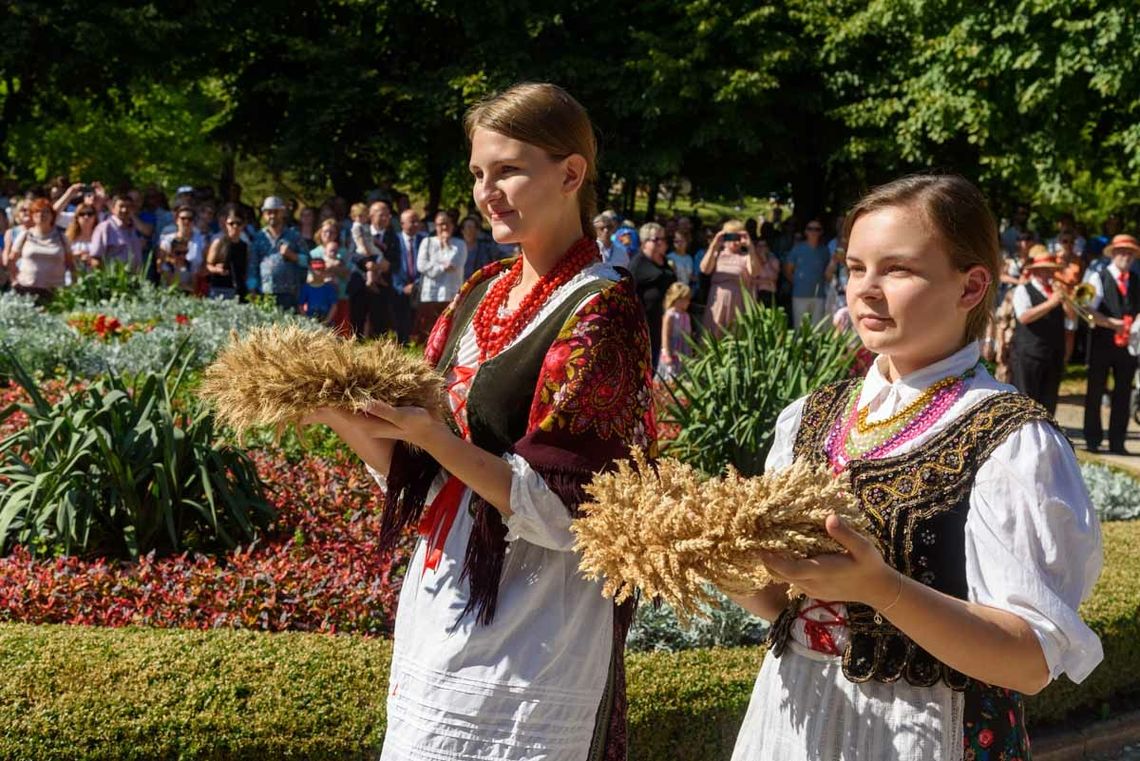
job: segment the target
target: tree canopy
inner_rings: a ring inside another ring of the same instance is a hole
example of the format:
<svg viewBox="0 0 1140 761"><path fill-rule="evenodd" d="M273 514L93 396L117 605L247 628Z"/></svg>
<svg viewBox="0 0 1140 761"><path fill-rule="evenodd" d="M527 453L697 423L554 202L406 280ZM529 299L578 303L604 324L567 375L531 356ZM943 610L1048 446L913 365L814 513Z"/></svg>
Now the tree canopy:
<svg viewBox="0 0 1140 761"><path fill-rule="evenodd" d="M8 0L0 67L0 167L20 181L41 181L58 173L94 173L111 181L222 182L233 177L237 157L252 158L317 192L329 186L348 198L384 184L425 190L430 206L458 200L467 190L462 114L476 99L518 80L549 80L567 87L592 113L601 142L602 191L649 187L652 205L658 188L688 183L698 195L725 197L790 191L801 214L839 209L868 185L922 167L951 169L979 181L998 204L1018 200L1098 214L1121 208L1135 216L1140 187L1132 175L1140 168L1140 79L1134 61L1140 34L1120 0L647 0L635 4L589 0L507 0L475 6L457 1L273 0L234 4L211 0L61 0L52 8L22 0Z"/></svg>

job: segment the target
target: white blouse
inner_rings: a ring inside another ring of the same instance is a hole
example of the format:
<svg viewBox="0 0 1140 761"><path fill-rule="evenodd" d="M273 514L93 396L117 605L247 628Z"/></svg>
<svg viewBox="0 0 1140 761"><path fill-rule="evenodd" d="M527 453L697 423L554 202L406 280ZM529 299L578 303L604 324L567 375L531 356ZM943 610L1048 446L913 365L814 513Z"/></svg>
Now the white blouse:
<svg viewBox="0 0 1140 761"><path fill-rule="evenodd" d="M455 759L582 761L587 756L609 669L612 646L613 604L601 595L601 585L581 577L568 508L521 456L506 454L513 472L506 552L494 620L489 626L477 625L471 615L459 619L469 596L469 585L460 576L474 520L469 512L470 490L464 492L454 524L446 537L441 561L434 570L425 568L426 542L419 538L403 583L396 617L387 711L387 727L381 759L388 761L436 761ZM614 268L599 263L588 268L559 289L516 340L522 340L581 285L592 279L619 280ZM479 354L470 325L460 340L456 365L477 367ZM447 477L441 473L427 496L430 504Z"/></svg>
<svg viewBox="0 0 1140 761"><path fill-rule="evenodd" d="M1030 422L1009 436L977 470L964 532L968 600L1015 614L1028 622L1041 644L1052 678L1065 672L1073 682L1082 682L1104 657L1097 635L1081 619L1076 608L1088 597L1100 573L1103 558L1099 523L1070 444L1061 433L1043 422ZM950 357L891 383L884 374L886 359L880 356L868 371L857 406L870 408L869 421L887 418L913 401L931 385L947 377L962 374L979 363L979 350L975 342ZM983 398L1014 387L999 383L980 365L961 399L929 431L891 452L896 455L915 450ZM779 470L790 465L806 397L787 407L780 416L765 470ZM802 644L809 644L800 621L792 634Z"/></svg>
<svg viewBox="0 0 1140 761"><path fill-rule="evenodd" d="M457 294L464 281L464 266L468 254L464 240L458 237L452 237L446 247L441 246L438 236L428 236L421 241L417 255L416 267L421 276L421 287L420 300L424 302L450 302Z"/></svg>
<svg viewBox="0 0 1140 761"><path fill-rule="evenodd" d="M1083 681L1102 659L1101 642L1080 618L1076 608L1090 592L1102 566L1100 528L1069 443L1050 425L1033 421L1010 435L979 468L974 481L965 528L965 557L969 601L1014 613L1027 622L1039 640L1052 678L1064 672L1075 682ZM788 648L780 658L766 654L732 757L734 761L849 761L853 759L892 759L896 761L960 761L963 757L964 695L939 682L930 687L914 687L905 681L853 683L844 676L839 657L811 650L802 619L795 619ZM979 363L978 345L972 344L950 357L891 383L884 375L885 358L879 357L866 376L857 405L870 409L869 419L878 421L899 411L935 382L965 372ZM891 453L900 455L925 443L980 400L1011 387L998 383L980 366L963 396L930 430ZM776 471L791 464L805 400L799 399L780 414L766 468ZM827 627L840 653L850 639L841 624ZM835 621L833 613L820 609L807 615L821 621ZM831 605L840 619L846 616L843 604Z"/></svg>

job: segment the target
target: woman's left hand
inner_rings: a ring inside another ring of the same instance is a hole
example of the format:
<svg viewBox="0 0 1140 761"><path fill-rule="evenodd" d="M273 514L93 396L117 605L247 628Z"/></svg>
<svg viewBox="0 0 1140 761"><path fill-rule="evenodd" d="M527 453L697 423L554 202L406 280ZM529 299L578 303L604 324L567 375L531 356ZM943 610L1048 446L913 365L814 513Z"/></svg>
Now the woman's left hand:
<svg viewBox="0 0 1140 761"><path fill-rule="evenodd" d="M374 401L363 410L366 414L376 419L374 426L378 437L401 440L419 447L426 449L434 438L444 434L450 434L450 430L427 410L421 407L409 406L396 407L380 401Z"/></svg>
<svg viewBox="0 0 1140 761"><path fill-rule="evenodd" d="M822 600L863 603L878 608L889 605L894 598L898 584L897 571L887 565L878 549L868 538L858 533L835 514L828 516L825 524L828 534L845 549L846 553L832 553L804 559L783 558L769 553L764 554L763 561L776 580L794 585L811 598Z"/></svg>

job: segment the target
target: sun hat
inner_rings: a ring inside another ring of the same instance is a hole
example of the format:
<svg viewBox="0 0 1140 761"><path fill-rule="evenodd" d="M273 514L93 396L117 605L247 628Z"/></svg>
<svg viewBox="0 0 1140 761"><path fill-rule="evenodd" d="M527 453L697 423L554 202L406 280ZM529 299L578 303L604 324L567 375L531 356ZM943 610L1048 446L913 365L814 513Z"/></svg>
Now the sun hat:
<svg viewBox="0 0 1140 761"><path fill-rule="evenodd" d="M265 199L261 207L261 211L272 210L286 210L287 206L284 201L284 200L277 196L268 196Z"/></svg>
<svg viewBox="0 0 1140 761"><path fill-rule="evenodd" d="M1112 256L1116 248L1130 249L1135 254L1140 254L1140 244L1134 236L1126 234L1119 234L1114 236L1108 245L1104 248L1104 254Z"/></svg>
<svg viewBox="0 0 1140 761"><path fill-rule="evenodd" d="M1030 261L1022 268L1026 270L1037 269L1048 269L1055 270L1059 269L1061 265L1057 261L1056 257L1049 253L1046 247L1041 244L1037 244L1030 248L1029 253Z"/></svg>

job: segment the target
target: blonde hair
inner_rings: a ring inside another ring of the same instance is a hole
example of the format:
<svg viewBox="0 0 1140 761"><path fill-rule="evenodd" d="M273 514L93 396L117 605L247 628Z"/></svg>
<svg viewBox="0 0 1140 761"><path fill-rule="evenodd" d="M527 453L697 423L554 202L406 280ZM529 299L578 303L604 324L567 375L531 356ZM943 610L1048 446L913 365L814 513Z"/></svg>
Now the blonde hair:
<svg viewBox="0 0 1140 761"><path fill-rule="evenodd" d="M918 174L901 178L871 191L860 200L846 217L843 239L850 240L851 229L860 217L881 209L903 207L920 212L942 240L953 266L962 273L981 264L990 275L990 281L985 295L967 316L965 340L969 342L984 337L995 300L1001 265L1001 258L997 224L984 197L977 187L959 175Z"/></svg>
<svg viewBox="0 0 1140 761"><path fill-rule="evenodd" d="M358 202L354 204L350 207L350 216L355 220L356 217L362 214L367 214L369 208L366 204Z"/></svg>
<svg viewBox="0 0 1140 761"><path fill-rule="evenodd" d="M678 302L685 299L691 299L692 292L690 287L686 284L679 282L675 282L667 288L663 301L663 308L667 311L673 307Z"/></svg>
<svg viewBox="0 0 1140 761"><path fill-rule="evenodd" d="M722 225L721 231L725 233L740 233L745 231L745 225L741 220L735 219L730 219L725 221Z"/></svg>
<svg viewBox="0 0 1140 761"><path fill-rule="evenodd" d="M520 83L480 101L467 112L464 119L465 132L470 143L476 129L483 128L542 149L556 162L573 155L580 155L586 160L586 173L578 193L579 211L583 235L593 236L592 220L596 212L597 144L592 125L584 107L562 88L550 83Z"/></svg>

